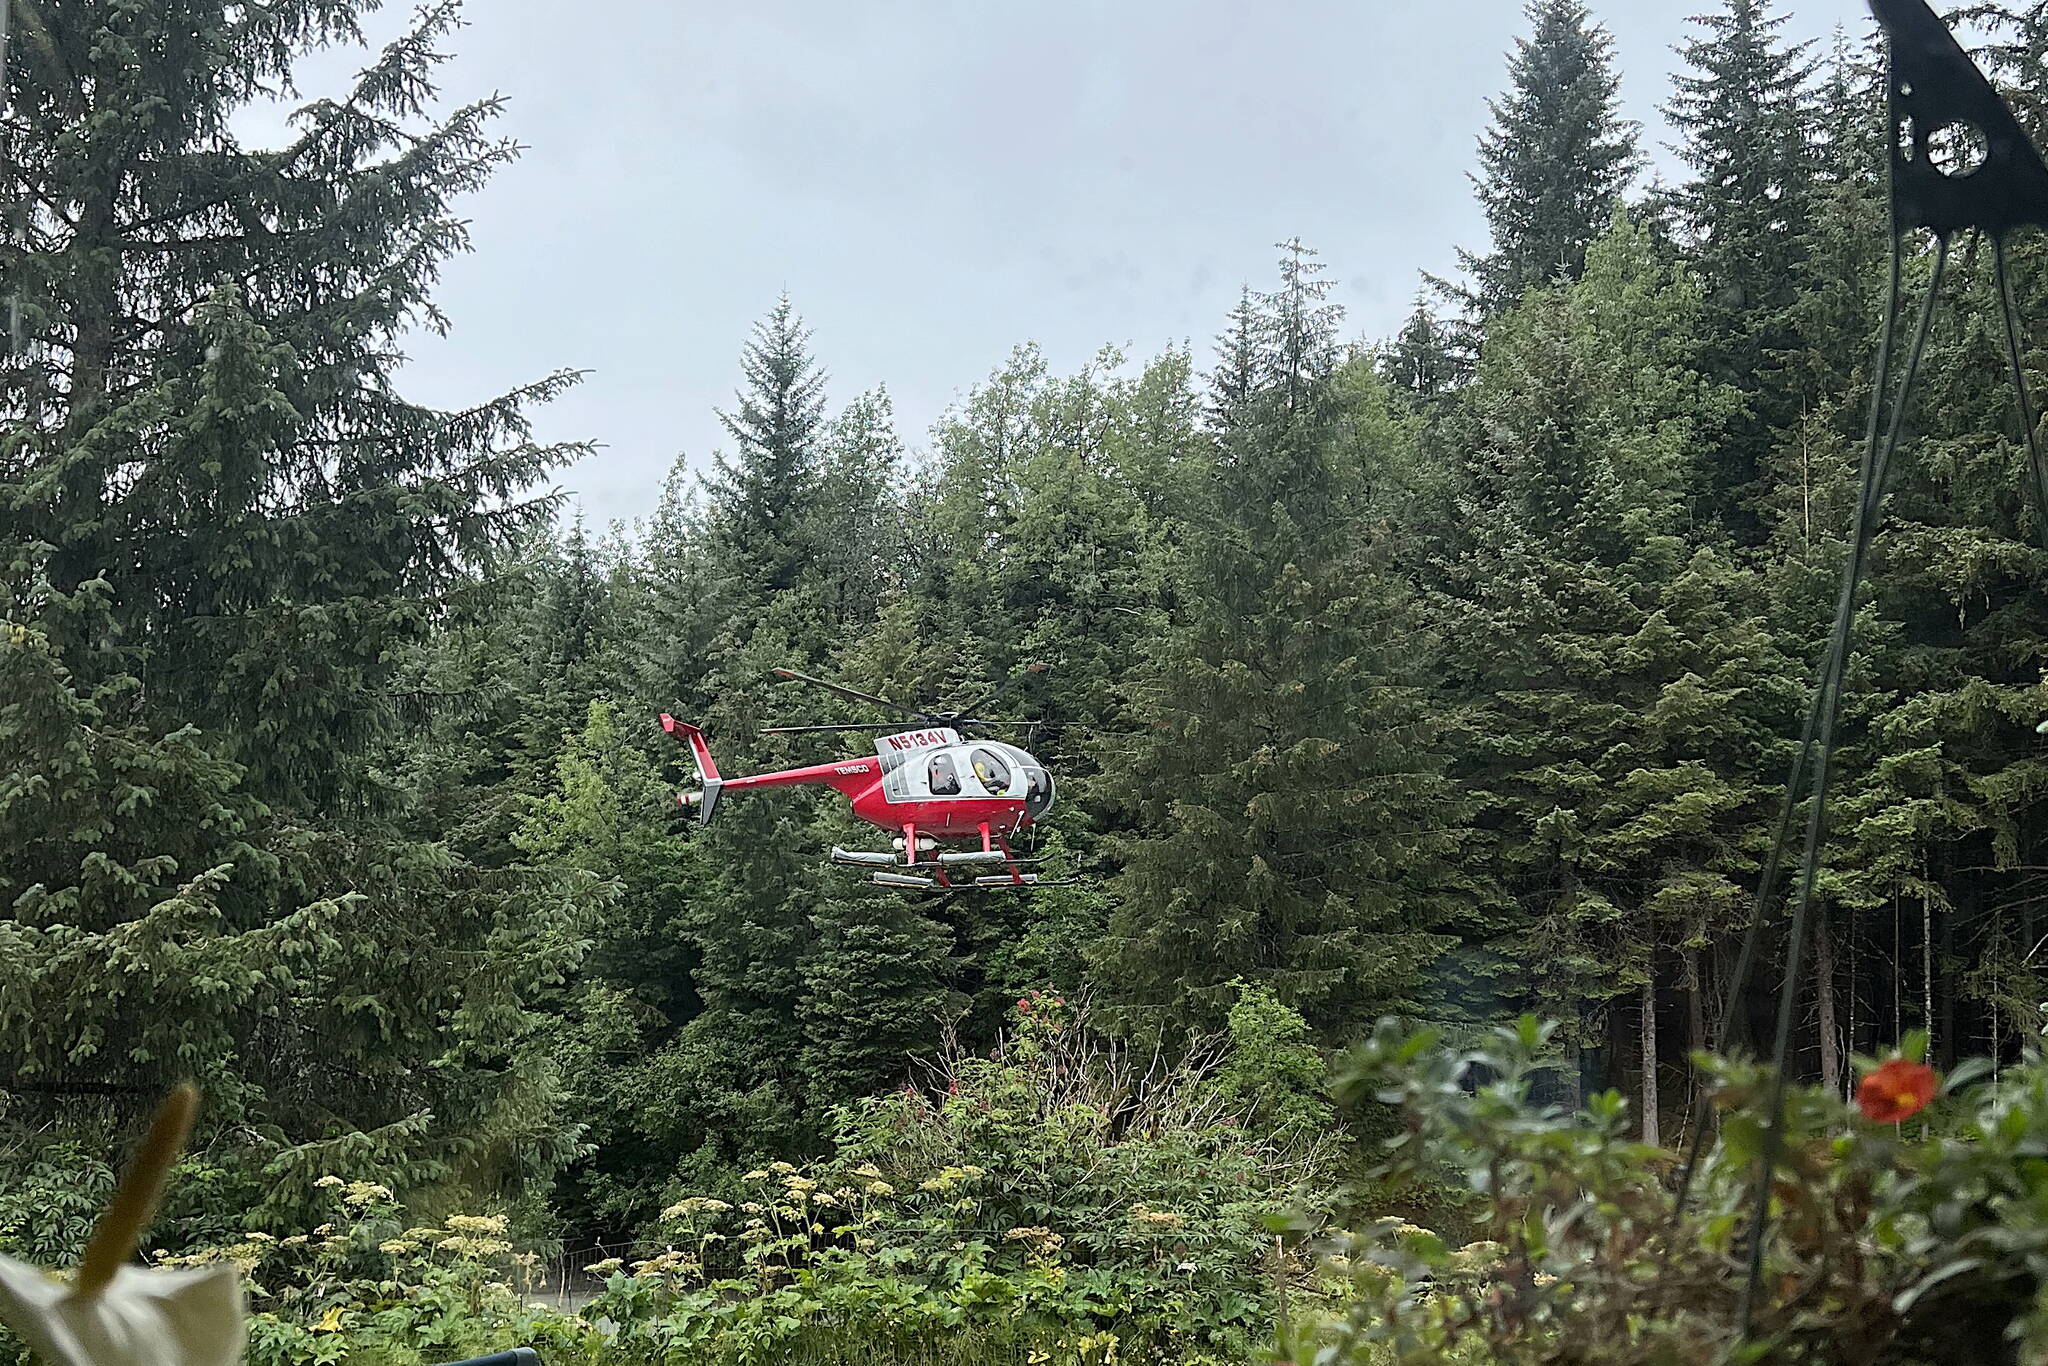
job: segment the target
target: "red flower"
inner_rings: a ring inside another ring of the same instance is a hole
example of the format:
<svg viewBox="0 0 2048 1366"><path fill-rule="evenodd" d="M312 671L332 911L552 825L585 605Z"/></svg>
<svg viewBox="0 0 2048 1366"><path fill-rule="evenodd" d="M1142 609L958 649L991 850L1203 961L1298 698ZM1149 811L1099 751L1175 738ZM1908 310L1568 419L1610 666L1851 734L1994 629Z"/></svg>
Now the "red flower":
<svg viewBox="0 0 2048 1366"><path fill-rule="evenodd" d="M1020 998L1017 1003L1017 1008L1020 1013L1029 1014L1031 1007L1029 1000L1025 998Z"/></svg>
<svg viewBox="0 0 2048 1366"><path fill-rule="evenodd" d="M1932 1068L1923 1064L1895 1058L1884 1063L1864 1077L1858 1086L1857 1100L1863 1114L1872 1121L1898 1123L1919 1112L1934 1098L1938 1077Z"/></svg>

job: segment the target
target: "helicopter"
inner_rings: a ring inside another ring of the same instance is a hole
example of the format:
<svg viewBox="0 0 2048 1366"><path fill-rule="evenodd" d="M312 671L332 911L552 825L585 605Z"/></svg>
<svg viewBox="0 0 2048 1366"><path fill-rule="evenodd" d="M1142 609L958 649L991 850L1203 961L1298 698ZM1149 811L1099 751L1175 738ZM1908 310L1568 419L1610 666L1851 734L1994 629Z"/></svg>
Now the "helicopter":
<svg viewBox="0 0 2048 1366"><path fill-rule="evenodd" d="M1016 745L971 736L999 724L973 718L971 714L1009 686L1005 683L967 708L946 712L928 711L780 667L773 674L906 716L907 722L772 726L762 734L875 732L874 754L732 779L720 774L703 729L664 712L660 718L664 730L690 751L702 789L679 795L678 804L696 809L700 823L710 823L727 793L780 786L827 785L849 798L854 816L893 834L893 851L830 849L832 864L869 869L874 884L909 890L1017 889L1064 884L1044 879L1031 867L1043 860L1016 855L1008 839L1042 820L1054 801L1054 781L1044 764ZM1044 664L1032 664L1023 673L1044 672ZM960 842L967 848L942 849L940 844Z"/></svg>

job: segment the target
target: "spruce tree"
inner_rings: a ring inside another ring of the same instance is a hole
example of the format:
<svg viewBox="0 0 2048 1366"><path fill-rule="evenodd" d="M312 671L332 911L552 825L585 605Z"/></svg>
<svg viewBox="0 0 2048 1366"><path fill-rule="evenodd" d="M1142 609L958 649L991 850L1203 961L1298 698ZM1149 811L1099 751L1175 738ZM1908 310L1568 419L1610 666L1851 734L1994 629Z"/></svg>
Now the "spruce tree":
<svg viewBox="0 0 2048 1366"><path fill-rule="evenodd" d="M858 630L871 624L887 594L904 580L909 548L904 482L905 452L895 428L893 409L887 390L879 388L856 398L832 420L824 439L825 453L815 525L816 571L825 583L829 611L843 629Z"/></svg>
<svg viewBox="0 0 2048 1366"><path fill-rule="evenodd" d="M1442 914L1443 867L1456 814L1413 671L1424 651L1402 583L1384 567L1360 466L1339 456L1339 433L1363 427L1369 452L1400 439L1369 372L1355 412L1340 403L1345 362L1335 339L1336 316L1312 253L1289 242L1279 290L1239 315L1227 346L1222 418L1176 613L1143 653L1129 685L1141 727L1109 783L1131 801L1140 832L1128 842L1105 950L1105 974L1141 1026L1160 1031L1221 1021L1242 978L1267 985L1325 1030L1340 1031L1408 997L1441 942L1431 934ZM1239 368L1254 366L1255 384L1240 397L1230 391Z"/></svg>
<svg viewBox="0 0 2048 1366"><path fill-rule="evenodd" d="M1469 399L1472 419L1460 529L1439 612L1454 686L1468 698L1457 740L1466 778L1485 802L1471 854L1509 896L1516 912L1504 927L1537 1008L1564 1020L1567 1043L1594 1046L1607 1005L1622 996L1649 1001L1684 972L1742 910L1771 793L1758 776L1780 757L1778 737L1794 710L1800 682L1760 622L1760 591L1720 550L1688 542L1686 504L1697 430L1733 401L1692 367L1699 294L1686 274L1667 270L1644 229L1619 216L1576 285L1534 292L1492 326ZM1652 1078L1658 1049L1654 1016L1643 1021Z"/></svg>
<svg viewBox="0 0 2048 1366"><path fill-rule="evenodd" d="M1483 255L1462 250L1459 257L1472 280L1464 299L1483 317L1513 304L1525 289L1578 275L1588 246L1606 229L1615 203L1639 169L1636 130L1619 112L1619 77L1612 67L1612 36L1593 20L1582 0L1530 0L1525 11L1531 35L1518 39L1509 61L1510 90L1489 103L1493 123L1479 140L1479 172L1472 178L1491 233L1491 250Z"/></svg>
<svg viewBox="0 0 2048 1366"><path fill-rule="evenodd" d="M38 211L17 267L31 347L0 390L0 540L19 673L10 769L25 800L10 805L0 904L16 992L0 1028L23 1123L100 1122L88 1097L143 1101L175 1073L201 1076L219 1121L289 1203L325 1162L386 1163L393 1183L546 1175L574 1142L558 1073L534 1048L546 986L576 962L587 887L538 869L477 867L410 822L414 792L400 781L402 684L432 626L550 512L533 487L574 452L531 442L524 411L569 381L563 375L454 413L406 401L394 383L404 329L440 322L427 291L466 237L454 205L513 154L490 130L495 99L427 117L453 5L430 5L341 98L306 104L287 147L245 147L233 118L316 46L352 39L361 5L128 4L57 0L10 60L9 170Z"/></svg>
<svg viewBox="0 0 2048 1366"><path fill-rule="evenodd" d="M815 672L825 668L839 623L818 540L829 509L823 485L827 430L824 378L809 351L808 335L786 297L756 328L742 355L743 382L735 409L721 415L735 444L700 484L700 507L675 496L668 502L651 551L658 579L656 619L676 623L675 640L659 653L668 668L654 679L674 700L662 705L705 726L722 770L738 774L816 761L800 737L762 737L759 728L787 719L788 696L772 675L777 666ZM677 925L694 955L692 979L699 1010L646 1065L667 1095L644 1116L655 1142L714 1164L793 1145L816 1133L818 1115L804 1115L799 1014L823 873L813 829L824 798L810 788L729 800L692 841L694 869ZM696 785L687 760L671 748L671 769L681 786Z"/></svg>
<svg viewBox="0 0 2048 1366"><path fill-rule="evenodd" d="M1463 376L1451 331L1430 311L1425 300L1418 297L1414 311L1379 358L1379 372L1388 385L1411 396L1416 403L1427 406L1452 390Z"/></svg>
<svg viewBox="0 0 2048 1366"><path fill-rule="evenodd" d="M707 507L720 552L738 561L728 571L757 604L765 595L793 588L816 556L826 427L825 378L809 351L809 335L786 294L757 326L741 360L745 383L735 410L718 414L736 449L715 457L713 473L706 479Z"/></svg>
<svg viewBox="0 0 2048 1366"><path fill-rule="evenodd" d="M568 739L544 793L523 799L524 814L512 841L527 859L604 886L606 897L586 923L592 947L589 960L559 1009L563 1019L553 1032L593 1149L571 1169L556 1203L574 1226L630 1227L653 1216L676 1158L647 1114L646 1066L700 1010L694 980L698 960L685 925L688 895L702 880L673 801L673 789L632 737L642 720L601 699L587 704L585 724Z"/></svg>
<svg viewBox="0 0 2048 1366"><path fill-rule="evenodd" d="M1806 43L1786 44L1777 35L1787 16L1771 14L1769 0L1724 0L1724 8L1691 21L1703 31L1680 49L1689 70L1679 76L1666 114L1681 136L1678 152L1693 174L1677 197L1689 257L1704 289L1701 369L1744 395L1744 405L1715 443L1715 456L1704 472L1703 505L1708 514L1747 542L1759 537L1758 519L1744 504L1756 496L1776 442L1812 403L1793 361L1797 346L1793 317L1813 219L1818 177L1808 86L1813 70Z"/></svg>

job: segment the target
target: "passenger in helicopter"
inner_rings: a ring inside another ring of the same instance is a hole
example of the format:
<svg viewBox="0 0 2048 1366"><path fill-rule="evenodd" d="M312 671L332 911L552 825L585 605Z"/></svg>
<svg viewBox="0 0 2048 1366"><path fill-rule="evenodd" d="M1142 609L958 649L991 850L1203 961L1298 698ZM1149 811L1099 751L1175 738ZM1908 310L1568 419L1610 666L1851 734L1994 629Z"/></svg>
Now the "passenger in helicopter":
<svg viewBox="0 0 2048 1366"><path fill-rule="evenodd" d="M959 778L951 754L943 751L931 758L928 772L930 792L935 796L945 796L958 795L961 790Z"/></svg>
<svg viewBox="0 0 2048 1366"><path fill-rule="evenodd" d="M986 749L976 749L971 756L971 764L976 777L990 796L1001 796L1006 794L1010 783L1009 769L1002 759Z"/></svg>

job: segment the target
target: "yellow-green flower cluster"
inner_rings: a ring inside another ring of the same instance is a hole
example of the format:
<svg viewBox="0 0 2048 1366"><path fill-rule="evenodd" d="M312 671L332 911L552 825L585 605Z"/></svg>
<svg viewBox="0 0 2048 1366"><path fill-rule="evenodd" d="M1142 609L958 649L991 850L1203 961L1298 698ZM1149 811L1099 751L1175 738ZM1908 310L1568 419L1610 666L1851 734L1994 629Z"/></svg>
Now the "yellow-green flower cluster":
<svg viewBox="0 0 2048 1366"><path fill-rule="evenodd" d="M391 1203L395 1198L393 1192L384 1185L363 1181L354 1181L346 1184L342 1196L343 1203L359 1210L375 1203Z"/></svg>
<svg viewBox="0 0 2048 1366"><path fill-rule="evenodd" d="M511 1244L503 1239L455 1234L440 1239L434 1246L439 1250L450 1252L464 1260L481 1261L511 1252Z"/></svg>
<svg viewBox="0 0 2048 1366"><path fill-rule="evenodd" d="M1049 1257L1064 1245L1064 1237L1043 1226L1010 1227L1004 1234L1005 1241L1022 1243L1031 1254L1042 1257Z"/></svg>
<svg viewBox="0 0 2048 1366"><path fill-rule="evenodd" d="M649 1279L676 1277L696 1272L699 1268L698 1260L690 1253L671 1248L654 1257L633 1263L632 1271L634 1276Z"/></svg>
<svg viewBox="0 0 2048 1366"><path fill-rule="evenodd" d="M702 1214L716 1214L729 1210L733 1207L727 1202L710 1197L692 1196L662 1210L661 1217L666 1220L687 1219Z"/></svg>

